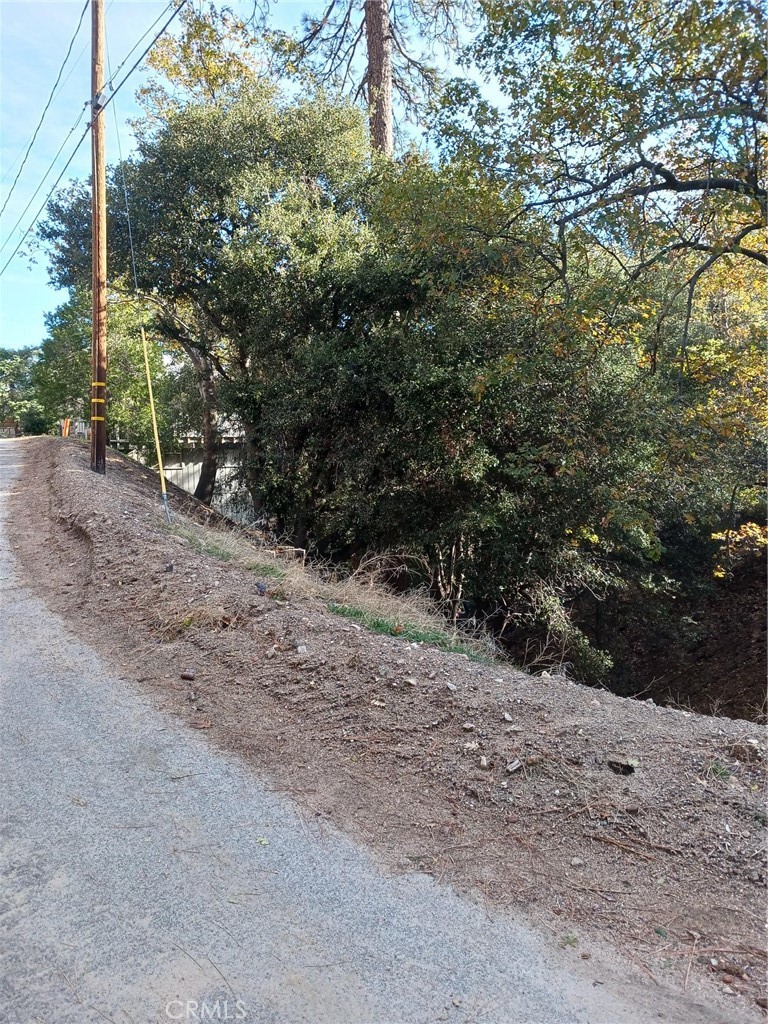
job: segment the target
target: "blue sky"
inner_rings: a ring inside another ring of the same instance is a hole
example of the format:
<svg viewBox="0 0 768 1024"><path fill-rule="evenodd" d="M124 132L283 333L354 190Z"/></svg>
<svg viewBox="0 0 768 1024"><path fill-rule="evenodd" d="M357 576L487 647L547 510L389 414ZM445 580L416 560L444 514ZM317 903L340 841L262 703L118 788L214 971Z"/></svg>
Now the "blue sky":
<svg viewBox="0 0 768 1024"><path fill-rule="evenodd" d="M4 204L26 148L41 114L78 21L85 0L43 0L0 0L0 195ZM46 171L90 95L90 11L87 11L56 95L0 222L0 268L4 265L45 198L86 125L86 113L45 180ZM25 245L0 278L0 347L13 348L39 344L45 336L44 315L65 300L67 294L55 291L49 284L44 253L38 253L31 264ZM167 6L168 0L107 0L107 43L113 71ZM131 137L126 122L139 112L133 96L142 81L141 69L133 75L114 100L124 157L131 149ZM323 8L323 2L280 0L272 22L286 28L298 23L303 12ZM86 138L63 179L87 177L90 172L90 149ZM113 111L107 110L107 158L109 163L117 161L117 130ZM244 15L253 8L250 1L229 0L228 5ZM45 182L27 212L23 213L43 178ZM129 61L128 68L144 49L151 35Z"/></svg>

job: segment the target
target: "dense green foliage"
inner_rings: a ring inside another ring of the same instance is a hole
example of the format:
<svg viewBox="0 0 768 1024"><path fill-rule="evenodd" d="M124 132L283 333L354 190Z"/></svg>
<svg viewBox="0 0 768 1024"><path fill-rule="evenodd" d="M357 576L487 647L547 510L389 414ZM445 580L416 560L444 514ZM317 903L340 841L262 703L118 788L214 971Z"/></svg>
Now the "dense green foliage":
<svg viewBox="0 0 768 1024"><path fill-rule="evenodd" d="M34 384L33 375L37 351L33 346L18 350L0 349L0 422L13 421L23 433L37 434L46 433L50 425L50 419L43 407Z"/></svg>
<svg viewBox="0 0 768 1024"><path fill-rule="evenodd" d="M710 581L722 558L723 540L760 511L761 459L765 437L761 262L732 240L760 209L759 189L669 189L672 198L648 205L665 173L643 165L606 183L637 145L658 146L661 123L669 122L664 154L676 180L741 175L740 137L725 121L720 166L706 165L705 149L714 140L702 118L689 130L704 84L677 89L674 109L663 68L682 75L668 37L641 21L661 64L647 55L630 31L643 5L628 3L614 32L598 8L569 13L488 3L485 60L517 101L524 75L533 75L527 150L513 117L504 130L485 102L466 108L467 92L454 92L452 151L439 160L412 151L395 163L371 154L363 112L322 94L289 101L248 69L229 82L219 68L214 88L188 91L187 103L156 89L136 150L111 188L110 241L114 273L128 276L129 257L121 182L124 173L131 201L139 286L166 350L186 353L206 407L241 427L244 439L243 480L256 519L325 557L353 564L369 550L419 558L412 582L428 585L453 620L486 621L519 651L530 640L592 681L604 677L611 660L594 645L584 608L616 597L640 607ZM51 246L54 280L75 290L87 280L90 233L86 191L76 183L52 203L43 236ZM56 375L78 338L78 298L54 317L39 380L51 411L76 400ZM558 189L567 147L580 155L568 170L598 185L587 203ZM714 6L698 46L719 49L730 15ZM120 355L112 362L136 438L145 430L128 381L119 382ZM736 68L727 80L753 75L751 36ZM601 45L602 62L582 60L578 33ZM690 74L708 80L702 55Z"/></svg>
<svg viewBox="0 0 768 1024"><path fill-rule="evenodd" d="M71 298L46 318L48 333L30 369L30 382L46 423L54 424L66 418L88 421L91 391L91 296L76 288ZM155 452L140 333L141 313L135 302L115 295L109 305L109 437L114 441L121 440L143 456ZM177 365L154 343L150 348L150 362L162 441L170 443L175 431L188 429L191 412L188 393L193 384L186 370Z"/></svg>

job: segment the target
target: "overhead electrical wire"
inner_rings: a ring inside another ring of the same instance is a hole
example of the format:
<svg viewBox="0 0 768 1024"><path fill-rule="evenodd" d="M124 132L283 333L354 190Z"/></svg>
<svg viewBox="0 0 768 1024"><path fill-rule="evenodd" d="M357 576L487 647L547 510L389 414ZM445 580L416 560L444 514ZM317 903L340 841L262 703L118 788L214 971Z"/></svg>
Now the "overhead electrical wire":
<svg viewBox="0 0 768 1024"><path fill-rule="evenodd" d="M58 86L80 30L90 0L86 0L81 12L75 31L72 37L52 88L25 152L22 161L0 211L0 218L4 212L9 202L33 147L48 111L53 101Z"/></svg>
<svg viewBox="0 0 768 1024"><path fill-rule="evenodd" d="M55 92L54 97L60 93L78 67L82 59L89 47L91 42L89 37L87 41L83 44L65 77L60 82ZM22 155L21 151L7 168L0 179L0 182L4 182L11 174ZM114 4L116 0L110 0L106 10L108 15L110 10ZM163 15L168 8L165 8L162 13Z"/></svg>
<svg viewBox="0 0 768 1024"><path fill-rule="evenodd" d="M158 425L156 408L150 363L149 348L145 327L142 322L140 329L147 389L159 475L162 502L168 523L172 522L167 490L164 463ZM140 297L136 258L127 181L123 158L116 104L113 104L113 109L118 158L123 188L134 289L137 299ZM106 49L108 66L111 79L112 74L107 41Z"/></svg>
<svg viewBox="0 0 768 1024"><path fill-rule="evenodd" d="M64 87L78 66L83 57L90 46L90 37L87 42L83 45L69 71L60 84L59 91ZM161 14L144 34L139 41L144 38L165 13L168 8L166 6L161 13ZM110 0L106 9L107 17L116 0ZM133 49L139 44L137 42Z"/></svg>
<svg viewBox="0 0 768 1024"><path fill-rule="evenodd" d="M105 84L111 88L110 96L106 98L103 104L102 109L107 107L128 79L139 66L151 50L173 21L191 0L182 0L162 27L123 78L118 85L113 87L113 80ZM115 74L117 74L127 61L128 57L126 57L118 68ZM130 52L132 52L138 47L138 42ZM147 35L146 31L141 38Z"/></svg>
<svg viewBox="0 0 768 1024"><path fill-rule="evenodd" d="M78 115L77 119L65 138L33 194L4 243L0 247L0 253L9 244L14 233L20 225L34 200L39 193L70 137L77 127L82 117L83 110L88 106L87 102ZM0 271L0 276L19 250L25 239L32 229L75 156L82 143L87 136L90 129L90 122L78 140L74 149L30 225L24 233L9 259Z"/></svg>
<svg viewBox="0 0 768 1024"><path fill-rule="evenodd" d="M58 92L60 92L69 80L77 68L84 55L91 45L90 36L80 50L69 71L60 84ZM110 1L106 9L107 16L115 1L115 0L110 0Z"/></svg>
<svg viewBox="0 0 768 1024"><path fill-rule="evenodd" d="M118 67L114 74L110 71L110 83L142 42L150 33L173 5L173 0L171 0L137 41ZM52 92L52 99L56 96L66 84L80 63L90 44L90 40L82 47L65 77L59 83L57 88L55 83ZM4 182L13 172L23 153L20 152L8 167L0 180ZM107 9L107 16L115 1L115 0L110 0Z"/></svg>
<svg viewBox="0 0 768 1024"><path fill-rule="evenodd" d="M89 123L40 207L10 256L0 270L0 277L4 273L29 235L70 165L91 127ZM113 78L107 84L112 90L110 96L106 98L99 108L101 112L111 103L115 96L131 76L180 12L190 1L182 0L145 49L116 87L112 85ZM0 247L0 252L5 247L45 182L69 137L77 126L82 115L82 110L77 120L68 134L26 207L10 234L5 244ZM128 54L132 54L151 29L145 31ZM128 55L119 66L118 71L127 63ZM172 4L170 2L163 12L163 15ZM160 18L156 18L154 26ZM96 100L94 96L91 105Z"/></svg>
<svg viewBox="0 0 768 1024"><path fill-rule="evenodd" d="M169 10L174 7L175 0L171 0L151 24L139 38L124 57L114 72L109 68L110 77L105 87L111 87L114 80L143 41L148 36ZM181 9L189 0L184 1L154 39L150 45L149 49L155 44L172 20ZM150 51L148 49L140 60Z"/></svg>

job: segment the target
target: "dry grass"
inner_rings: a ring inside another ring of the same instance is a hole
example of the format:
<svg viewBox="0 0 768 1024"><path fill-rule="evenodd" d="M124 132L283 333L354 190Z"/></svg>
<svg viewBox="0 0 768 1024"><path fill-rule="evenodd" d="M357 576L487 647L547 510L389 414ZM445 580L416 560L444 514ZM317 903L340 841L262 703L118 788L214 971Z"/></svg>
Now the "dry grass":
<svg viewBox="0 0 768 1024"><path fill-rule="evenodd" d="M202 604L190 608L181 613L176 610L164 613L158 610L154 614L155 625L161 638L166 642L178 639L191 629L224 629L236 627L246 621L246 617L237 611L232 612L222 607Z"/></svg>
<svg viewBox="0 0 768 1024"><path fill-rule="evenodd" d="M275 600L312 599L322 601L330 610L374 631L436 646L441 649L465 654L474 660L492 661L498 652L491 638L481 634L459 632L451 628L427 593L420 589L399 595L387 587L388 571L385 560L378 556L364 559L356 571L350 573L318 562L308 563L303 549L287 547L272 547L252 529L245 530L231 523L204 525L187 519L182 526L177 521L167 529L197 552L253 573L257 581ZM177 635L194 626L215 627L224 613L220 608L203 606L161 625L161 629L168 636Z"/></svg>

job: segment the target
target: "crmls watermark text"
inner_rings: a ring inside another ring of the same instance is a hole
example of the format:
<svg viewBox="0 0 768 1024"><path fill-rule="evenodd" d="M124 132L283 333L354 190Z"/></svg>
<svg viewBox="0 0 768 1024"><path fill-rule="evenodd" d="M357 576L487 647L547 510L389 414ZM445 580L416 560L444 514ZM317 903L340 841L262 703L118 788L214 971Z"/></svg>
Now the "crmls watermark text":
<svg viewBox="0 0 768 1024"><path fill-rule="evenodd" d="M246 1019L247 1011L244 1003L240 1000L216 999L218 1000L173 1000L166 1004L165 1011L166 1015L170 1020L179 1021L242 1021Z"/></svg>

